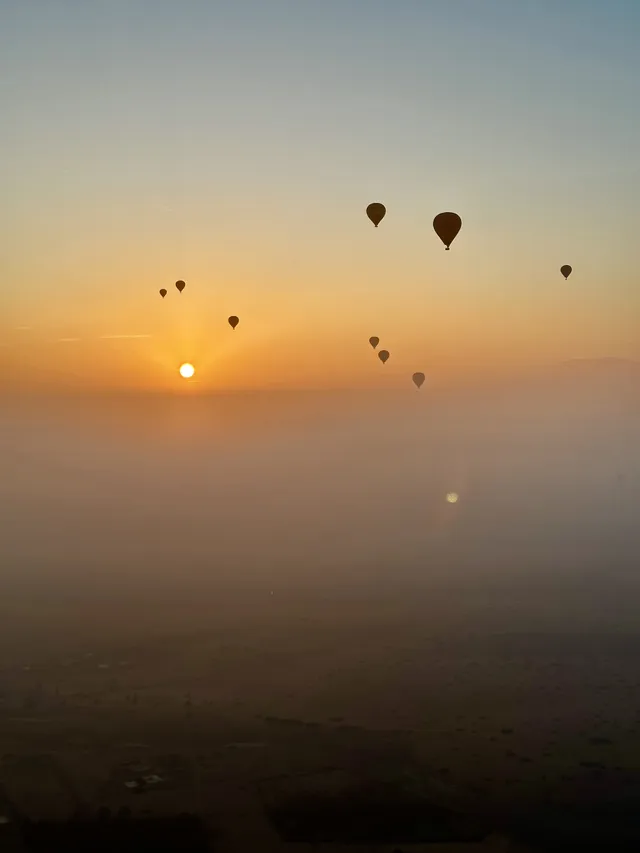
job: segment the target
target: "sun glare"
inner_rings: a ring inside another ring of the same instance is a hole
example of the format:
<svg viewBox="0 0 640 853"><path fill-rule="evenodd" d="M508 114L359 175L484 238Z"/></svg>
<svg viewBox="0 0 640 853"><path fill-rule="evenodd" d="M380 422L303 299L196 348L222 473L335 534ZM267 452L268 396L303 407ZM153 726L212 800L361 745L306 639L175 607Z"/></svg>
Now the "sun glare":
<svg viewBox="0 0 640 853"><path fill-rule="evenodd" d="M186 379L193 377L195 370L192 364L188 363L184 363L179 367L179 372L182 377Z"/></svg>

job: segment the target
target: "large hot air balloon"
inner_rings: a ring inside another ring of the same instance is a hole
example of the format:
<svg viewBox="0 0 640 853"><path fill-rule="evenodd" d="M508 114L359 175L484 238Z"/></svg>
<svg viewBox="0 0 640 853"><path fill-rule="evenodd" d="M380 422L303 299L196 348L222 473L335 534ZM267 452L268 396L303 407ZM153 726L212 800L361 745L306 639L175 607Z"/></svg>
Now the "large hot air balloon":
<svg viewBox="0 0 640 853"><path fill-rule="evenodd" d="M560 269L561 274L564 276L565 280L567 280L569 276L572 272L572 267L569 265L563 265Z"/></svg>
<svg viewBox="0 0 640 853"><path fill-rule="evenodd" d="M413 373L412 379L414 383L417 387L419 389L425 381L425 377L424 373L420 372Z"/></svg>
<svg viewBox="0 0 640 853"><path fill-rule="evenodd" d="M451 212L444 212L437 215L434 219L433 226L436 233L445 245L446 250L449 250L451 244L459 232L462 226L462 220L458 214Z"/></svg>
<svg viewBox="0 0 640 853"><path fill-rule="evenodd" d="M161 288L159 291L160 294L163 299L167 294L167 290L165 288Z"/></svg>
<svg viewBox="0 0 640 853"><path fill-rule="evenodd" d="M375 350L377 347L379 343L379 339L377 336L373 336L369 338L369 342L373 349Z"/></svg>
<svg viewBox="0 0 640 853"><path fill-rule="evenodd" d="M376 202L368 205L366 211L368 217L377 229L377 227L384 217L386 213L386 208L382 203Z"/></svg>
<svg viewBox="0 0 640 853"><path fill-rule="evenodd" d="M185 286L186 286L184 281L180 280L177 280L175 284L176 287L180 293L184 290Z"/></svg>
<svg viewBox="0 0 640 853"><path fill-rule="evenodd" d="M388 360L389 356L389 352L385 350L383 350L378 353L379 360L380 359L383 364Z"/></svg>
<svg viewBox="0 0 640 853"><path fill-rule="evenodd" d="M231 316L228 318L228 322L231 327L231 328L235 330L239 322L239 318L236 316Z"/></svg>

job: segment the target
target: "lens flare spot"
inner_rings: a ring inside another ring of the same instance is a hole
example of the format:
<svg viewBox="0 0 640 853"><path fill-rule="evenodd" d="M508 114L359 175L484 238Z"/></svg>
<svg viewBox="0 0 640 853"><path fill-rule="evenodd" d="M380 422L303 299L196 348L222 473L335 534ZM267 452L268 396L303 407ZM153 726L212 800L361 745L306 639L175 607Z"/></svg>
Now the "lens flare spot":
<svg viewBox="0 0 640 853"><path fill-rule="evenodd" d="M451 492L446 495L446 499L449 503L453 504L458 502L459 498L458 494L454 492Z"/></svg>

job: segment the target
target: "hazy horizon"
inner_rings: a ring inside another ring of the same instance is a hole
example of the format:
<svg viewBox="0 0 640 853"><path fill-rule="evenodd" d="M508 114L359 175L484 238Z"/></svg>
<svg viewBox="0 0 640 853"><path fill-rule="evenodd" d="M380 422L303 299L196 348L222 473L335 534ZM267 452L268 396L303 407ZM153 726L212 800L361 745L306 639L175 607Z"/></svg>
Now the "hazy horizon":
<svg viewBox="0 0 640 853"><path fill-rule="evenodd" d="M5 535L3 584L55 576L88 586L106 573L113 582L156 583L160 588L173 571L186 590L205 582L284 589L289 584L307 586L320 578L326 584L417 581L434 578L523 577L532 572L596 575L629 571L637 556L636 514L640 491L638 379L617 383L609 372L602 381L588 373L586 384L574 378L497 386L492 390L443 388L435 391L238 393L206 396L79 396L47 400L38 397L8 398L0 420L5 471L0 508ZM460 495L456 505L445 501L449 493Z"/></svg>

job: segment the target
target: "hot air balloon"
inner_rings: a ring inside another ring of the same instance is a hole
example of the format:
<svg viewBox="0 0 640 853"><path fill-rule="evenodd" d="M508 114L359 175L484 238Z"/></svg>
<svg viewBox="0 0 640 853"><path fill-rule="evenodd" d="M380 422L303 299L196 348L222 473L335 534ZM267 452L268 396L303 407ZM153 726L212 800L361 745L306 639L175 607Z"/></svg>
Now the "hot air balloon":
<svg viewBox="0 0 640 853"><path fill-rule="evenodd" d="M380 359L383 364L388 360L389 356L389 352L385 350L383 350L378 353L379 360Z"/></svg>
<svg viewBox="0 0 640 853"><path fill-rule="evenodd" d="M239 318L236 316L231 316L228 318L228 322L232 329L235 329L239 322Z"/></svg>
<svg viewBox="0 0 640 853"><path fill-rule="evenodd" d="M569 276L572 272L572 267L569 265L563 265L560 269L561 274L564 276L565 280L567 280Z"/></svg>
<svg viewBox="0 0 640 853"><path fill-rule="evenodd" d="M419 389L425 381L425 377L424 373L420 372L413 373L412 379L414 383L417 387Z"/></svg>
<svg viewBox="0 0 640 853"><path fill-rule="evenodd" d="M376 228L377 228L387 212L385 207L382 203L376 202L368 205L366 209L367 216L372 222Z"/></svg>
<svg viewBox="0 0 640 853"><path fill-rule="evenodd" d="M184 281L180 280L177 280L175 284L176 287L180 293L184 290L185 286L186 286Z"/></svg>
<svg viewBox="0 0 640 853"><path fill-rule="evenodd" d="M462 221L458 214L450 212L444 212L439 214L434 218L433 225L435 231L444 244L446 250L449 250L451 244L459 232L462 226Z"/></svg>
<svg viewBox="0 0 640 853"><path fill-rule="evenodd" d="M379 339L377 336L373 336L369 338L369 342L373 349L375 350L377 347L379 343Z"/></svg>
<svg viewBox="0 0 640 853"><path fill-rule="evenodd" d="M163 299L167 294L167 290L165 288L161 288L159 291L160 294Z"/></svg>

